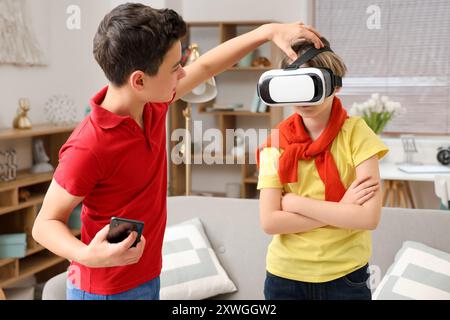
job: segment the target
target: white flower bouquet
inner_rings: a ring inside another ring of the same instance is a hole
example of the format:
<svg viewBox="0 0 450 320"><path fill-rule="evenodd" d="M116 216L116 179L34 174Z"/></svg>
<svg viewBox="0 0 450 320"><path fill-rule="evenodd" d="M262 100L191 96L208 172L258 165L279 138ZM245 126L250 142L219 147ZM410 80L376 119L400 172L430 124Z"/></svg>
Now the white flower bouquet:
<svg viewBox="0 0 450 320"><path fill-rule="evenodd" d="M364 119L370 128L377 134L381 133L384 129L387 123L397 114L403 113L407 110L402 107L400 103L392 101L386 96L381 96L377 93L372 94L370 99L365 102L359 104L354 102L350 111L350 114L360 116Z"/></svg>

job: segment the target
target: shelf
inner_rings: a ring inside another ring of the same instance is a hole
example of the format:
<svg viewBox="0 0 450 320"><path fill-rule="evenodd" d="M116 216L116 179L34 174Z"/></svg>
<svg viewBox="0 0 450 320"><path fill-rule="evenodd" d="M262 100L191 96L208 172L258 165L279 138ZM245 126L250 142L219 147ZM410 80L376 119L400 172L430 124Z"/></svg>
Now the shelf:
<svg viewBox="0 0 450 320"><path fill-rule="evenodd" d="M19 275L14 277L7 278L0 280L0 287L4 287L24 279L48 268L53 266L66 260L49 252L43 252L31 256L27 258L25 262L19 262Z"/></svg>
<svg viewBox="0 0 450 320"><path fill-rule="evenodd" d="M1 267L10 263L14 261L14 260L18 260L15 258L7 258L5 259L0 259L0 267Z"/></svg>
<svg viewBox="0 0 450 320"><path fill-rule="evenodd" d="M14 283L37 273L45 280L49 276L48 269L56 265L63 267L64 258L57 256L49 251L32 239L32 230L38 208L43 202L49 185L53 178L54 172L34 173L30 169L18 171L15 180L0 183L0 209L1 233L25 233L27 237L27 249L24 257L0 259L0 288ZM0 129L0 141L15 142L14 140L37 137L42 138L50 162L55 168L58 164L58 156L60 148L78 124L67 126L45 125L33 125L33 129L23 130L6 128ZM26 201L21 200L19 196L24 189L30 194ZM80 230L71 230L74 235L79 236Z"/></svg>
<svg viewBox="0 0 450 320"><path fill-rule="evenodd" d="M45 195L34 195L36 196L31 196L29 200L22 202L21 202L17 205L10 206L4 207L0 207L0 215L1 215L15 211L26 208L41 204L43 202Z"/></svg>
<svg viewBox="0 0 450 320"><path fill-rule="evenodd" d="M0 287L3 287L12 284L35 274L67 260L64 258L56 255L47 250L43 247L37 244L37 247L27 250L26 256L22 258L4 259L0 260L0 267L8 264L18 260L18 264L19 268L18 276L7 278L0 280ZM71 230L72 234L76 236L80 235L80 230Z"/></svg>
<svg viewBox="0 0 450 320"><path fill-rule="evenodd" d="M76 128L76 124L71 126L60 126L50 125L34 125L32 129L18 129L6 128L0 129L0 140L13 139L25 138L63 133L70 133Z"/></svg>
<svg viewBox="0 0 450 320"><path fill-rule="evenodd" d="M232 72L249 71L254 71L261 72L268 71L274 69L271 67L234 67L230 68L226 71Z"/></svg>
<svg viewBox="0 0 450 320"><path fill-rule="evenodd" d="M270 117L270 112L261 112L241 111L199 111L199 114L210 114L222 116L243 116L262 117Z"/></svg>
<svg viewBox="0 0 450 320"><path fill-rule="evenodd" d="M42 246L38 244L33 248L27 249L25 257L32 255L41 251L45 250L46 249ZM80 235L81 235L81 230L77 229L72 229L71 231L73 235L77 237Z"/></svg>
<svg viewBox="0 0 450 320"><path fill-rule="evenodd" d="M245 183L252 184L257 184L258 182L258 177L254 177L255 176L251 177L247 177L243 179L244 184Z"/></svg>
<svg viewBox="0 0 450 320"><path fill-rule="evenodd" d="M0 191L9 190L17 188L24 187L44 182L47 182L52 180L54 172L40 173L32 173L28 170L24 170L18 172L15 180L7 182L0 182Z"/></svg>
<svg viewBox="0 0 450 320"><path fill-rule="evenodd" d="M14 278L9 279L0 284L2 286L19 281L23 279L33 275L39 272L47 269L62 262L67 261L66 259L55 255L52 252L44 251L28 257L25 261L21 262L19 260L19 276Z"/></svg>

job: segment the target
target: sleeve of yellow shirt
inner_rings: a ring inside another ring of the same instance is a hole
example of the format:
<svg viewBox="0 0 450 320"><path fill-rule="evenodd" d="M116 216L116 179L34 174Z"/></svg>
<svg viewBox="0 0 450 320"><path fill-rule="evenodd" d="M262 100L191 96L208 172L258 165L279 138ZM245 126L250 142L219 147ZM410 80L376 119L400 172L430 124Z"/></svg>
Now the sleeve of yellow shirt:
<svg viewBox="0 0 450 320"><path fill-rule="evenodd" d="M374 133L361 117L356 123L352 131L350 139L350 144L352 152L353 162L355 167L364 161L375 155L380 159L386 155L389 150L386 146L382 141L379 136Z"/></svg>
<svg viewBox="0 0 450 320"><path fill-rule="evenodd" d="M279 178L278 171L278 162L280 155L279 149L275 148L264 148L260 154L260 164L257 189L270 188L283 188Z"/></svg>

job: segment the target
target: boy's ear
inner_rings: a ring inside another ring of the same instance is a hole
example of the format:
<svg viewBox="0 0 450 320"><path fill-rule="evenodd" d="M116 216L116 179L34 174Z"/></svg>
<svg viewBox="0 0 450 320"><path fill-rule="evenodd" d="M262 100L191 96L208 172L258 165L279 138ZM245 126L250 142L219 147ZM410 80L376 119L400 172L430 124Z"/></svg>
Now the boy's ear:
<svg viewBox="0 0 450 320"><path fill-rule="evenodd" d="M339 93L341 91L341 87L336 87L334 93L335 94Z"/></svg>
<svg viewBox="0 0 450 320"><path fill-rule="evenodd" d="M132 88L139 90L140 90L143 88L144 82L144 73L141 71L135 71L130 75L129 82Z"/></svg>

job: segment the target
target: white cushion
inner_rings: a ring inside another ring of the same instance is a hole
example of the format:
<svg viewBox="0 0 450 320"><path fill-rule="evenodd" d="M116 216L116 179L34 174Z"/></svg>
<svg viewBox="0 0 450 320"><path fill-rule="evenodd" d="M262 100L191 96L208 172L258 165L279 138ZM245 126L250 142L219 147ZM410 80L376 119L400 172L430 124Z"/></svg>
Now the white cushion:
<svg viewBox="0 0 450 320"><path fill-rule="evenodd" d="M176 225L168 226L165 233L163 245L163 267L161 275L161 281L160 300L166 300L203 299L226 293L233 292L237 290L234 284L229 278L216 256L205 233L200 219L196 218Z"/></svg>
<svg viewBox="0 0 450 320"><path fill-rule="evenodd" d="M450 254L430 247L420 243L411 241L406 241L395 257L395 261L390 267L379 285L376 289L373 295L373 300L404 300L408 299L419 300L437 299L450 300Z"/></svg>

